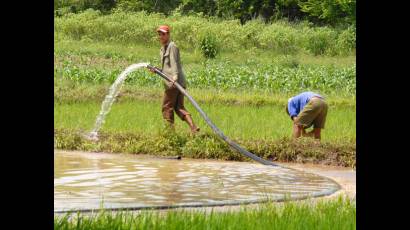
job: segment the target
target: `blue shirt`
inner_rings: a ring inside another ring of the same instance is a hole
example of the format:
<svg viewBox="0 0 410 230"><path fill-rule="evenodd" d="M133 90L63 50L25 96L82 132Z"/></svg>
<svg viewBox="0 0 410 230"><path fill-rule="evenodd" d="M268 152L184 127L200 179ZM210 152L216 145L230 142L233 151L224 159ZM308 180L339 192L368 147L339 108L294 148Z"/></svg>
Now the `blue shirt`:
<svg viewBox="0 0 410 230"><path fill-rule="evenodd" d="M323 98L321 95L311 92L304 92L291 98L288 102L288 110L291 117L295 117L296 116L300 113L311 98L315 96Z"/></svg>

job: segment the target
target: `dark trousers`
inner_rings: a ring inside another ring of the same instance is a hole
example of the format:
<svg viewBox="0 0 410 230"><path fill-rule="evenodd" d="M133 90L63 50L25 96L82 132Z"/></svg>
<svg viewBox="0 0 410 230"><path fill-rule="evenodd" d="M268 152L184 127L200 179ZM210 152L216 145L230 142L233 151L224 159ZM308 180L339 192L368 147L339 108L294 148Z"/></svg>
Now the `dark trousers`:
<svg viewBox="0 0 410 230"><path fill-rule="evenodd" d="M184 96L176 87L172 87L167 89L166 89L164 94L162 106L162 110L163 118L167 121L172 124L174 123L174 111L179 116L181 120L185 120L185 116L191 114L185 109L184 104Z"/></svg>

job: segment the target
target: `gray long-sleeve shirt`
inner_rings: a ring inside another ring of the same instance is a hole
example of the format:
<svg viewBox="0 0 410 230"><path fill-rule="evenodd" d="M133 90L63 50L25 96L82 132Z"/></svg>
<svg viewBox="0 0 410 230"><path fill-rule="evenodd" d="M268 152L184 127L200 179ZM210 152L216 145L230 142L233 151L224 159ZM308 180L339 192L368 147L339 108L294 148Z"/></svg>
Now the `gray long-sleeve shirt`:
<svg viewBox="0 0 410 230"><path fill-rule="evenodd" d="M162 66L162 72L176 81L183 87L185 88L186 86L186 82L184 72L183 72L181 63L180 58L179 50L177 46L176 46L174 42L170 41L167 45L163 46L160 51L160 55Z"/></svg>

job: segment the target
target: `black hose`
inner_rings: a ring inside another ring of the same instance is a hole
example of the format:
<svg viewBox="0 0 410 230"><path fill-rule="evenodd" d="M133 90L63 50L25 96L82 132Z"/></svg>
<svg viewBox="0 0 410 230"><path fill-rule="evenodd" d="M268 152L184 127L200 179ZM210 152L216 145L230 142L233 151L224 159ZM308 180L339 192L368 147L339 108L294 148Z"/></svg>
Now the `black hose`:
<svg viewBox="0 0 410 230"><path fill-rule="evenodd" d="M284 196L268 198L257 198L245 200L237 201L239 200L229 201L219 201L211 203L205 204L187 204L155 205L146 205L131 207L121 207L89 209L58 210L53 212L56 214L67 214L74 213L74 214L79 212L84 213L97 213L103 211L129 211L152 210L162 210L184 208L197 208L210 207L233 206L264 203L267 202L281 202L301 200L312 198L316 198L330 195L334 193L340 189L340 186L326 191L319 192L315 192L309 195L305 194L301 194L292 196Z"/></svg>
<svg viewBox="0 0 410 230"><path fill-rule="evenodd" d="M186 96L195 108L198 111L205 121L215 133L229 145L234 149L240 153L262 164L267 165L278 166L278 165L259 157L252 153L246 150L233 141L223 134L223 133L208 117L205 113L199 106L197 103L186 91L178 82L174 82L175 87L185 96ZM171 78L167 76L160 70L156 67L149 65L146 67L148 68L156 73L168 82L172 82Z"/></svg>

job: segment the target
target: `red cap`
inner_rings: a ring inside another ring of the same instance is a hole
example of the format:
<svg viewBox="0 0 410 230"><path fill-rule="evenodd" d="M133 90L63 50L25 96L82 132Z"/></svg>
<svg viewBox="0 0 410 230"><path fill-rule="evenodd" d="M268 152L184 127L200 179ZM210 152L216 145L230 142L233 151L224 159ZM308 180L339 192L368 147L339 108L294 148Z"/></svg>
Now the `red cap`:
<svg viewBox="0 0 410 230"><path fill-rule="evenodd" d="M170 29L169 26L165 25L162 25L157 28L157 32L162 31L160 32L169 33Z"/></svg>

